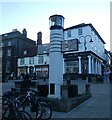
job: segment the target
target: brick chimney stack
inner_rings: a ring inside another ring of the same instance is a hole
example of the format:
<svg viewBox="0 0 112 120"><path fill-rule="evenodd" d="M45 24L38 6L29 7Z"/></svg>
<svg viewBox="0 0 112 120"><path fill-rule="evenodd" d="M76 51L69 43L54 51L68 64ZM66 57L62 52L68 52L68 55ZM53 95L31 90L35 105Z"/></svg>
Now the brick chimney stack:
<svg viewBox="0 0 112 120"><path fill-rule="evenodd" d="M24 36L27 37L27 32L25 28L24 27L23 31L22 31Z"/></svg>
<svg viewBox="0 0 112 120"><path fill-rule="evenodd" d="M37 46L42 44L42 32L38 32L37 35Z"/></svg>

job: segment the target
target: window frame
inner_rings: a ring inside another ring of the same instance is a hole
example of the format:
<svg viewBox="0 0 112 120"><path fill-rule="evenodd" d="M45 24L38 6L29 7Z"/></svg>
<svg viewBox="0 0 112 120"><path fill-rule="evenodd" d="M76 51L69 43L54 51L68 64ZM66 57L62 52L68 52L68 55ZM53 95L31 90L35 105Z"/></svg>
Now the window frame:
<svg viewBox="0 0 112 120"><path fill-rule="evenodd" d="M30 57L29 60L29 64L34 64L34 57Z"/></svg>
<svg viewBox="0 0 112 120"><path fill-rule="evenodd" d="M78 27L78 35L83 35L83 30L81 26L79 29Z"/></svg>
<svg viewBox="0 0 112 120"><path fill-rule="evenodd" d="M20 60L20 65L24 65L25 64L25 60L26 59L22 58Z"/></svg>
<svg viewBox="0 0 112 120"><path fill-rule="evenodd" d="M43 64L44 60L44 57L41 55L39 55L38 58L38 64Z"/></svg>
<svg viewBox="0 0 112 120"><path fill-rule="evenodd" d="M67 37L71 37L71 30L68 30L67 33Z"/></svg>
<svg viewBox="0 0 112 120"><path fill-rule="evenodd" d="M11 55L11 51L12 53L11 49L7 49L7 56L10 57Z"/></svg>

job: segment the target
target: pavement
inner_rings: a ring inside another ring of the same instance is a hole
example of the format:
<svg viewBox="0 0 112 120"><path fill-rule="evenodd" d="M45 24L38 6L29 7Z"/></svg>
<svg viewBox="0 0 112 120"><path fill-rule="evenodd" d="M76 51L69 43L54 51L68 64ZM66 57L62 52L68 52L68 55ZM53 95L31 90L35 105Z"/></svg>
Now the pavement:
<svg viewBox="0 0 112 120"><path fill-rule="evenodd" d="M54 110L52 117L53 118L69 118L67 119L72 118L110 118L110 85L108 84L89 84L91 85L91 89L92 97L80 105L69 112L68 113L60 112L55 112ZM79 85L79 89L82 90L81 86L83 85Z"/></svg>
<svg viewBox="0 0 112 120"><path fill-rule="evenodd" d="M92 92L92 97L78 106L72 110L66 113L67 112L63 112L53 111L52 117L53 119L56 118L60 119L65 118L63 119L67 118L67 120L73 118L73 119L78 118L87 118L85 119L94 118L102 118L100 119L106 118L110 118L110 117L112 118L111 112L110 112L112 108L112 104L110 103L112 103L110 98L112 98L112 93L109 91L112 90L112 84L108 83L96 83L98 84L88 83L90 84L91 94ZM0 83L0 95L2 95L2 93L8 90L12 87L14 87L14 86L13 82L7 83ZM79 81L75 80L75 84L79 85L78 86L78 90L79 94L83 92L85 89L85 84L87 84L87 82L83 80L81 81L80 79Z"/></svg>

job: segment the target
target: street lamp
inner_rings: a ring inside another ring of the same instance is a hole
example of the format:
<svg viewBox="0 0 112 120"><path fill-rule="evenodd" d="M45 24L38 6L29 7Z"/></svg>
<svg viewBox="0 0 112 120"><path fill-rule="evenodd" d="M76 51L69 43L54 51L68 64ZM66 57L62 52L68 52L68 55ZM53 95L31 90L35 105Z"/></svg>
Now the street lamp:
<svg viewBox="0 0 112 120"><path fill-rule="evenodd" d="M90 41L88 42L93 42L92 37L89 35L85 35L87 36L81 36L80 35L79 40L82 38L84 38L84 42L85 52L87 48L86 45L87 41L86 40L87 37L90 37Z"/></svg>

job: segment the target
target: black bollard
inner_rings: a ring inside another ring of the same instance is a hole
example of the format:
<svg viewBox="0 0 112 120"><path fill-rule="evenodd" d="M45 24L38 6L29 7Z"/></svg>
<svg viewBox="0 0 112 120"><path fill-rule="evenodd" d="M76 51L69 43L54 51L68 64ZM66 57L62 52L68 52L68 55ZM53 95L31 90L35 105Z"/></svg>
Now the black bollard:
<svg viewBox="0 0 112 120"><path fill-rule="evenodd" d="M91 95L90 85L88 84L86 84L85 88L86 86L86 93L87 95Z"/></svg>

